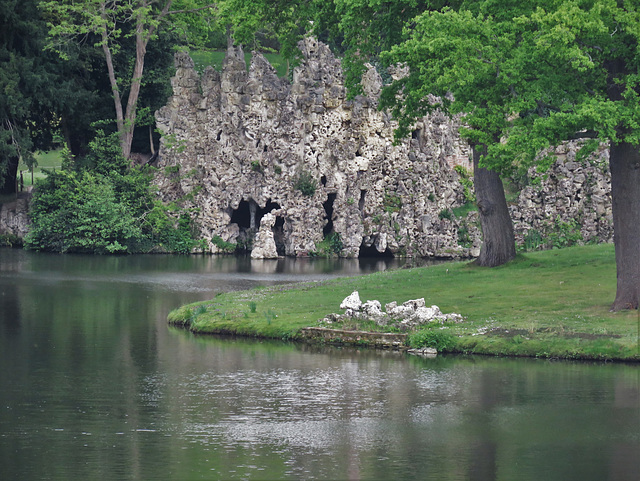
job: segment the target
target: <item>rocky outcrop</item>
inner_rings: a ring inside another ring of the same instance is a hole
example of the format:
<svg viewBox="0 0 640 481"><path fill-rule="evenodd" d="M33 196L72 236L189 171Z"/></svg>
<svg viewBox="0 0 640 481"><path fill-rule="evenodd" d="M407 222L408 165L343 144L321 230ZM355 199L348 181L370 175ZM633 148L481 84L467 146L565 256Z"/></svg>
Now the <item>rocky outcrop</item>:
<svg viewBox="0 0 640 481"><path fill-rule="evenodd" d="M547 172L537 173L533 168L529 170L528 183L520 192L517 202L510 209L517 241L531 248L543 247L561 247L572 241L577 243L596 242L613 242L613 220L611 206L611 184L608 163L609 150L607 145L601 145L596 152L583 161L577 161L577 154L581 146L581 141L572 141L560 145L553 153L557 159Z"/></svg>
<svg viewBox="0 0 640 481"><path fill-rule="evenodd" d="M0 204L0 236L4 236L10 239L14 239L20 243L30 229L30 222L28 216L29 206L31 197L31 193L20 193L15 201L9 202L4 204Z"/></svg>
<svg viewBox="0 0 640 481"><path fill-rule="evenodd" d="M397 125L386 112L376 109L382 81L373 67L365 74L364 96L347 99L340 63L326 46L309 37L301 45L304 61L293 71L293 82L280 78L264 57L255 51L248 71L241 47L229 48L221 74L209 67L200 78L185 53L176 54L176 76L172 79L173 95L166 106L156 113L157 125L163 134L157 182L164 200L187 199L188 204L197 209L196 221L204 238L220 237L225 241L251 247L257 240L256 233L264 214L275 211L274 237L279 255L308 255L318 250L319 243L330 234L339 235L342 256L353 257L363 254L455 257L472 255L480 246L480 235L474 223L466 229L467 240L462 247L457 239L462 220L441 213L464 203L463 189L452 166L459 164L468 165L469 147L457 135L458 121L437 112L417 123L412 136L394 145L393 132ZM211 252L218 250L212 242Z"/></svg>
<svg viewBox="0 0 640 481"><path fill-rule="evenodd" d="M385 326L402 331L414 330L428 323L462 322L462 315L455 313L443 314L437 305L427 307L424 298L406 301L401 305L394 301L385 305L385 309L383 312L381 304L378 300L368 300L362 304L358 291L354 291L342 301L339 308L344 310L344 314L330 314L318 322L329 325L337 322L339 323L351 321L372 321L381 326Z"/></svg>
<svg viewBox="0 0 640 481"><path fill-rule="evenodd" d="M458 219L450 210L466 202L460 178L453 168L457 164L469 168L469 148L458 136L459 121L437 112L418 121L411 137L394 144L393 132L397 125L388 114L377 109L382 80L373 67L364 75L363 90L366 95L347 99L340 63L324 45L309 37L300 45L304 60L294 71L292 83L279 77L264 57L255 51L248 71L241 47L229 47L221 74L210 67L199 77L188 54L176 54L176 76L172 79L173 95L166 106L156 113L157 125L163 134L157 182L164 200L182 200L196 211L196 221L204 238L217 238L243 246L257 258L273 255L273 242L279 255L309 255L318 251L320 242L330 235L340 237L333 245L341 256L375 255L456 257L477 256L481 241L477 212ZM576 161L577 141L556 148L557 162L543 175L530 170L527 183L510 209L518 242L536 248L563 244L563 236L582 242L611 241L613 233L606 145L584 163ZM258 230L269 212L274 214L272 236ZM219 251L215 243L210 243L211 253Z"/></svg>

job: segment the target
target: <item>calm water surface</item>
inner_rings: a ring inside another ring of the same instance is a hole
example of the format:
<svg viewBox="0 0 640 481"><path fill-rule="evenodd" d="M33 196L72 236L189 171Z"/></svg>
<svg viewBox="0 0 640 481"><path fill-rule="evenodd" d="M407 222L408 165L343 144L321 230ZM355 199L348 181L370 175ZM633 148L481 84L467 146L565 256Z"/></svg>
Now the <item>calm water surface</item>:
<svg viewBox="0 0 640 481"><path fill-rule="evenodd" d="M640 480L640 366L460 357L418 358L402 354L311 347L303 345L195 336L166 326L166 313L184 303L213 297L219 291L301 280L319 280L338 275L353 275L394 265L300 260L258 261L230 258L151 256L121 257L53 256L0 248L0 480L71 479L139 480L243 479Z"/></svg>

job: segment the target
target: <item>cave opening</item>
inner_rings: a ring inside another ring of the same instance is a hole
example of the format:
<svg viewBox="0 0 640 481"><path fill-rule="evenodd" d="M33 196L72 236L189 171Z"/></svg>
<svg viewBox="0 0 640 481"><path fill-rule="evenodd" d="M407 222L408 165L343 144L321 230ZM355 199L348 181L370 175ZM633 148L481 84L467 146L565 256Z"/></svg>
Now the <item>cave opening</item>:
<svg viewBox="0 0 640 481"><path fill-rule="evenodd" d="M364 209L367 191L368 190L361 190L360 193L360 197L358 205L359 209L362 214L364 214Z"/></svg>
<svg viewBox="0 0 640 481"><path fill-rule="evenodd" d="M230 222L235 223L239 226L241 230L246 229L255 228L255 215L257 204L251 199L247 200L242 200L238 206L238 208L233 210Z"/></svg>
<svg viewBox="0 0 640 481"><path fill-rule="evenodd" d="M256 230L259 229L260 221L264 215L272 210L276 210L280 209L280 204L273 202L269 199L264 208L260 208L256 202L252 199L248 200L242 200L238 206L238 208L233 210L231 217L230 223L235 223L239 226L241 230Z"/></svg>
<svg viewBox="0 0 640 481"><path fill-rule="evenodd" d="M377 250L374 244L367 247L363 241L360 247L359 254L358 258L393 258L394 256L390 249L388 248L382 253Z"/></svg>
<svg viewBox="0 0 640 481"><path fill-rule="evenodd" d="M334 204L337 195L336 193L328 194L328 199L323 204L325 212L326 225L323 229L323 236L325 237L332 233L334 228L333 222Z"/></svg>
<svg viewBox="0 0 640 481"><path fill-rule="evenodd" d="M285 249L284 222L284 216L276 216L276 221L273 228L274 238L278 255L283 256L286 254Z"/></svg>

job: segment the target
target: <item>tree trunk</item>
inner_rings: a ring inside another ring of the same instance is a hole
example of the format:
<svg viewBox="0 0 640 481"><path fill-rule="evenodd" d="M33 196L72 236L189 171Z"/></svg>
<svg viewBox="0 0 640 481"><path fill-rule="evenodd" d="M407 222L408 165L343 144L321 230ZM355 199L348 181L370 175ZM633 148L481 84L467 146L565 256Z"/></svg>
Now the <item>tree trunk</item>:
<svg viewBox="0 0 640 481"><path fill-rule="evenodd" d="M480 254L476 262L479 266L492 267L502 265L515 258L516 253L515 246L515 239L512 221L509 214L502 181L498 173L479 166L480 158L486 150L486 146L476 145L473 148L474 178L475 191L483 237L483 243L481 247Z"/></svg>
<svg viewBox="0 0 640 481"><path fill-rule="evenodd" d="M616 298L610 310L615 311L627 309L638 309L640 294L640 148L625 142L610 146L610 153L611 188L615 252L617 275L617 283Z"/></svg>
<svg viewBox="0 0 640 481"><path fill-rule="evenodd" d="M8 156L6 162L7 162L6 169L4 177L0 183L0 194L4 195L13 194L17 194L17 176L19 161L19 157L15 156Z"/></svg>

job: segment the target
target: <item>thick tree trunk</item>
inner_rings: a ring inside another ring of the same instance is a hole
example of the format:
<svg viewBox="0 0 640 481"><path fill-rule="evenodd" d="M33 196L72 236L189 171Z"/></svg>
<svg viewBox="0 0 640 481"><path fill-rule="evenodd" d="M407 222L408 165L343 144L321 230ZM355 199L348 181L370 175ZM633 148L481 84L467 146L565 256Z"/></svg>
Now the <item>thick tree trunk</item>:
<svg viewBox="0 0 640 481"><path fill-rule="evenodd" d="M475 192L483 236L483 243L476 263L481 266L488 267L493 267L501 265L515 258L516 253L515 246L515 239L512 221L509 214L502 181L498 173L479 166L480 158L487 148L477 144L473 149L474 177Z"/></svg>
<svg viewBox="0 0 640 481"><path fill-rule="evenodd" d="M17 174L19 162L19 157L15 156L11 156L7 158L6 172L4 176L1 180L0 185L0 194L4 195L13 194L17 193Z"/></svg>
<svg viewBox="0 0 640 481"><path fill-rule="evenodd" d="M624 142L610 147L611 188L615 252L617 275L617 285L616 298L610 310L614 311L629 309L638 309L640 294L640 148Z"/></svg>

